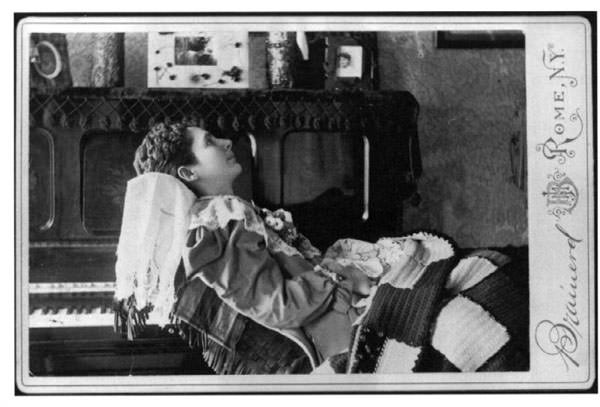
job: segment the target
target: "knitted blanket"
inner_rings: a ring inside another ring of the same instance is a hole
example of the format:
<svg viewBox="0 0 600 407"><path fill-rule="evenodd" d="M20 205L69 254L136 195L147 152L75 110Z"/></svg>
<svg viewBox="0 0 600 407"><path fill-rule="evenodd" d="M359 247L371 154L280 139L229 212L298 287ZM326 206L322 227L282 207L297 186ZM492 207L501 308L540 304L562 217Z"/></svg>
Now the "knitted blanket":
<svg viewBox="0 0 600 407"><path fill-rule="evenodd" d="M350 352L332 359L332 367L339 373L382 373L508 371L527 370L529 365L528 352L528 307L527 294L513 281L512 275L527 272L525 264L513 261L498 252L489 250L479 250L462 257L455 255L430 263L411 288L399 288L391 284L380 284L375 292L364 318L353 330Z"/></svg>

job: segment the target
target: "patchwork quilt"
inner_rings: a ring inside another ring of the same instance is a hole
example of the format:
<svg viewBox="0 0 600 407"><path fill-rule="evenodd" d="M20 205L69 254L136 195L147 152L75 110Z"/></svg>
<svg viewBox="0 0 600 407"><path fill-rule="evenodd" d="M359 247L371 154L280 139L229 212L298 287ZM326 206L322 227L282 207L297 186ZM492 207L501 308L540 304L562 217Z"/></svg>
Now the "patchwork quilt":
<svg viewBox="0 0 600 407"><path fill-rule="evenodd" d="M463 372L527 370L529 366L528 343L528 298L526 288L516 282L515 277L527 273L527 263L492 250L477 250L466 254L457 252L455 248L442 238L425 234L413 235L428 245L433 255L418 267L391 267L385 276L365 301L367 309L354 328L349 352L330 359L332 369L338 373L376 373L387 374L417 372ZM392 238L387 244L395 244Z"/></svg>

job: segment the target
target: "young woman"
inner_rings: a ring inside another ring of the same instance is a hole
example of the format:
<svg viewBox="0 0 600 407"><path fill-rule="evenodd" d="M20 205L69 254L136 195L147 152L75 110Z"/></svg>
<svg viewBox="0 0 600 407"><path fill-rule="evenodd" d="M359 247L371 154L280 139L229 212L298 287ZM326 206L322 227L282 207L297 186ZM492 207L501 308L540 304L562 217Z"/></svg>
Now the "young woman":
<svg viewBox="0 0 600 407"><path fill-rule="evenodd" d="M337 371L394 372L399 369L428 370L436 353L449 358L448 365L463 370L477 370L497 357L506 359L501 351L512 338L505 325L476 322L490 314L472 299L447 302L450 297L477 286L508 260L497 255L495 261L476 266L485 256L479 255L459 261L452 245L445 239L425 233L370 243L347 239L336 242L323 256L294 226L291 215L281 209L272 213L234 195L233 182L242 170L231 149L231 141L217 138L204 129L179 124L158 124L148 134L136 152L134 165L139 176L129 183L117 264L117 298L121 300L123 321L133 337L134 329L153 311L179 326L181 335L193 346L201 348L205 359L216 372L224 374L267 373L308 373L327 360L338 361ZM481 329L481 337L471 341L466 353L448 331L454 319L468 320L472 314L475 322L464 326ZM409 347L411 351L393 348L397 343ZM454 308L440 307L441 302L454 303ZM447 367L442 361L436 362L440 371ZM350 363L340 356L351 352ZM151 226L140 227L141 217ZM406 360L398 364L398 354Z"/></svg>

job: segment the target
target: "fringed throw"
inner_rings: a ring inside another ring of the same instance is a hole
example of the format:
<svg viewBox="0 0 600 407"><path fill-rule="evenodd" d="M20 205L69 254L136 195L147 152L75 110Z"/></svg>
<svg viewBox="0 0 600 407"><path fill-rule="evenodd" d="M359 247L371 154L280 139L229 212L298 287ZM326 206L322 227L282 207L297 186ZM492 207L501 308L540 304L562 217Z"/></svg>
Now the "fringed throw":
<svg viewBox="0 0 600 407"><path fill-rule="evenodd" d="M148 304L141 309L138 309L136 303L135 296L131 295L128 299L114 300L113 306L114 318L114 327L115 331L126 337L129 340L133 340L140 335L146 326L146 323L153 308L152 304Z"/></svg>
<svg viewBox="0 0 600 407"><path fill-rule="evenodd" d="M285 336L265 327L238 313L222 301L215 292L199 279L192 279L179 290L178 300L174 308L173 321L179 329L179 333L191 348L200 350L206 363L218 374L309 374L312 369L309 357L295 342Z"/></svg>

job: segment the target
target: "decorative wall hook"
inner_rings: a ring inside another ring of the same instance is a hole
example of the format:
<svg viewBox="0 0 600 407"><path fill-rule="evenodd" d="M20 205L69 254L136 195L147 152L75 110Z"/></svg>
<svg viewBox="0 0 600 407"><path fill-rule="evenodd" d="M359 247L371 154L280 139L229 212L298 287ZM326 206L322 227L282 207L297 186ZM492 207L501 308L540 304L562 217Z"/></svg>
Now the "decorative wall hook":
<svg viewBox="0 0 600 407"><path fill-rule="evenodd" d="M31 47L31 63L38 74L43 77L50 80L54 79L59 76L63 68L63 63L59 52L55 46L48 41L41 41Z"/></svg>

